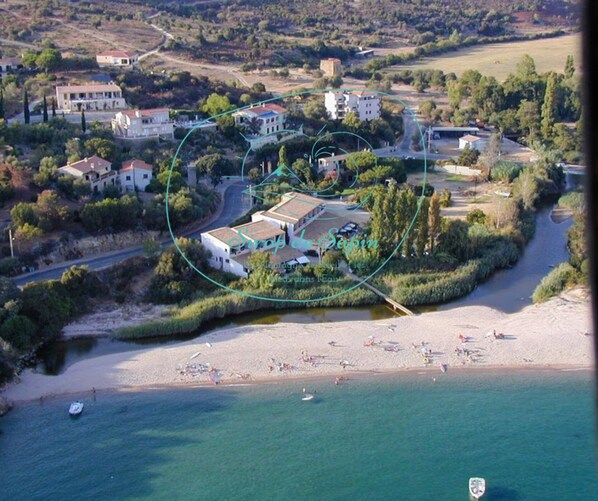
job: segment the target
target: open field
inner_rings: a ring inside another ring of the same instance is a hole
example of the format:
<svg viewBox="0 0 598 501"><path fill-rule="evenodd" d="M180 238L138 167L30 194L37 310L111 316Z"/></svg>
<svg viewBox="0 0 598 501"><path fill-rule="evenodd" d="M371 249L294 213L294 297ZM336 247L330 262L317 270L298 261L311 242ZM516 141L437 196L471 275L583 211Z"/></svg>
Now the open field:
<svg viewBox="0 0 598 501"><path fill-rule="evenodd" d="M494 205L499 198L494 192L502 188L495 183L480 181L476 182L473 177L452 175L446 172L437 169L426 174L426 184L434 187L436 192L441 193L445 188L451 190L451 205L447 208L441 209L441 214L446 217L458 219L465 219L468 213L476 209L480 209L487 213L492 213ZM423 185L424 177L423 173L417 173L408 175L408 182L414 185Z"/></svg>
<svg viewBox="0 0 598 501"><path fill-rule="evenodd" d="M423 59L415 63L390 67L389 70L415 69L440 69L446 73L453 72L459 76L463 72L468 69L475 69L486 75L493 76L502 81L511 73L515 71L517 63L523 55L528 54L534 58L538 72L556 71L563 72L567 55L573 54L578 65L580 61L581 38L579 34L574 34L560 37L537 40L483 45L466 48L437 57Z"/></svg>

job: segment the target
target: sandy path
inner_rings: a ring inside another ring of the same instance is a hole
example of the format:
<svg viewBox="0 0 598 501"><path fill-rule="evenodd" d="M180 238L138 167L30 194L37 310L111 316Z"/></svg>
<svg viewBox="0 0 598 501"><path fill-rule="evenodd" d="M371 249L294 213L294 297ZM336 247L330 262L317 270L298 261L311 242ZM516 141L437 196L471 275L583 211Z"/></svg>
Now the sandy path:
<svg viewBox="0 0 598 501"><path fill-rule="evenodd" d="M22 374L21 382L8 387L4 396L13 400L24 400L65 393L87 392L93 389L122 389L145 386L210 383L209 368L213 368L223 384L232 383L321 376L351 375L357 372L388 372L429 367L441 378L440 364L447 364L449 371L456 368L527 367L542 366L565 367L592 367L592 335L584 335L590 330L590 307L588 301L572 293L540 305L529 306L520 312L510 315L485 307L476 306L380 321L347 322L324 324L280 324L273 326L248 326L212 332L196 340L172 346L103 356L76 363L59 376L46 376L28 371ZM422 349L432 351L427 365L424 360ZM505 333L505 339L495 339L491 332ZM460 342L459 335L467 337L467 343ZM347 361L346 369L341 367L341 361ZM470 353L456 353L456 348Z"/></svg>

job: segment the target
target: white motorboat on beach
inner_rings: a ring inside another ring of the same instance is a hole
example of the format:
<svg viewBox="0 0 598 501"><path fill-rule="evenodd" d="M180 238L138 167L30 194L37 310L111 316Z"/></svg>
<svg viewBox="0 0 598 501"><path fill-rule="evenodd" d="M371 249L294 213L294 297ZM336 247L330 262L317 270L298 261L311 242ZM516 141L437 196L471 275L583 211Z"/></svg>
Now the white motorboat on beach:
<svg viewBox="0 0 598 501"><path fill-rule="evenodd" d="M469 492L472 499L478 500L484 495L486 490L485 478L473 477L469 479Z"/></svg>
<svg viewBox="0 0 598 501"><path fill-rule="evenodd" d="M84 406L84 404L80 401L74 401L76 402L72 402L69 408L69 415L72 416L77 416L81 414L83 410Z"/></svg>

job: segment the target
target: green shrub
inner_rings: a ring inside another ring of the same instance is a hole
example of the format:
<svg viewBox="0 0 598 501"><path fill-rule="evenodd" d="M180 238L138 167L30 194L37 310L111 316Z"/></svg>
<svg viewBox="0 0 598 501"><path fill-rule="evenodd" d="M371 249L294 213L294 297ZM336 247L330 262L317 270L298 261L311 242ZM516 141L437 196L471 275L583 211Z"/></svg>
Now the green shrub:
<svg viewBox="0 0 598 501"><path fill-rule="evenodd" d="M514 162L503 161L497 163L493 168L490 175L492 181L499 181L507 183L510 183L518 176L521 171L523 167L520 163Z"/></svg>
<svg viewBox="0 0 598 501"><path fill-rule="evenodd" d="M7 319L0 327L0 337L12 345L16 349L22 351L26 351L32 348L35 342L37 327L29 318L21 315L17 315Z"/></svg>
<svg viewBox="0 0 598 501"><path fill-rule="evenodd" d="M580 192L570 192L563 195L559 198L558 205L561 207L566 208L570 210L578 212L582 212L585 208L585 197L584 193Z"/></svg>
<svg viewBox="0 0 598 501"><path fill-rule="evenodd" d="M573 266L566 262L560 264L555 268L546 276L542 280L533 292L532 299L533 303L541 303L557 295L568 287L574 285L577 280L577 272Z"/></svg>
<svg viewBox="0 0 598 501"><path fill-rule="evenodd" d="M444 188L440 196L440 205L445 208L450 206L451 202L452 195L450 190L448 188Z"/></svg>
<svg viewBox="0 0 598 501"><path fill-rule="evenodd" d="M474 209L474 210L468 213L466 217L467 222L471 224L484 224L486 221L487 217L485 213L480 209Z"/></svg>
<svg viewBox="0 0 598 501"><path fill-rule="evenodd" d="M12 276L17 275L20 271L20 260L17 258L8 257L6 258L0 259L0 275L7 276Z"/></svg>
<svg viewBox="0 0 598 501"><path fill-rule="evenodd" d="M55 279L50 281L36 282L25 285L22 296L22 306L21 313L37 324L40 330L39 336L41 340L51 339L58 336L63 326L69 321L75 310L75 304L73 299L69 295L68 291L65 286Z"/></svg>
<svg viewBox="0 0 598 501"><path fill-rule="evenodd" d="M3 355L0 349L0 386L10 381L14 375L15 371L13 367L9 362Z"/></svg>

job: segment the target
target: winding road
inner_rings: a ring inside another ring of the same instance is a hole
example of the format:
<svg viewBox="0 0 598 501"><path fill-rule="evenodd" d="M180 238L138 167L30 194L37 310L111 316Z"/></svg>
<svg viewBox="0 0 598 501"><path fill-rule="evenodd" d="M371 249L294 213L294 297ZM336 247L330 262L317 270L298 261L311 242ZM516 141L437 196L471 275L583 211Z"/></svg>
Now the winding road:
<svg viewBox="0 0 598 501"><path fill-rule="evenodd" d="M93 270L97 270L111 266L130 257L143 255L142 245L80 259L64 262L48 268L21 275L14 278L15 283L20 286L30 282L59 278L65 270L75 265L80 266L86 265ZM223 199L219 209L212 218L193 230L189 231L181 236L193 238L198 238L201 232L228 225L249 210L247 196L242 195L247 185L241 182L236 182L226 187L223 194ZM165 247L172 244L172 239L169 238L161 242L161 246Z"/></svg>

